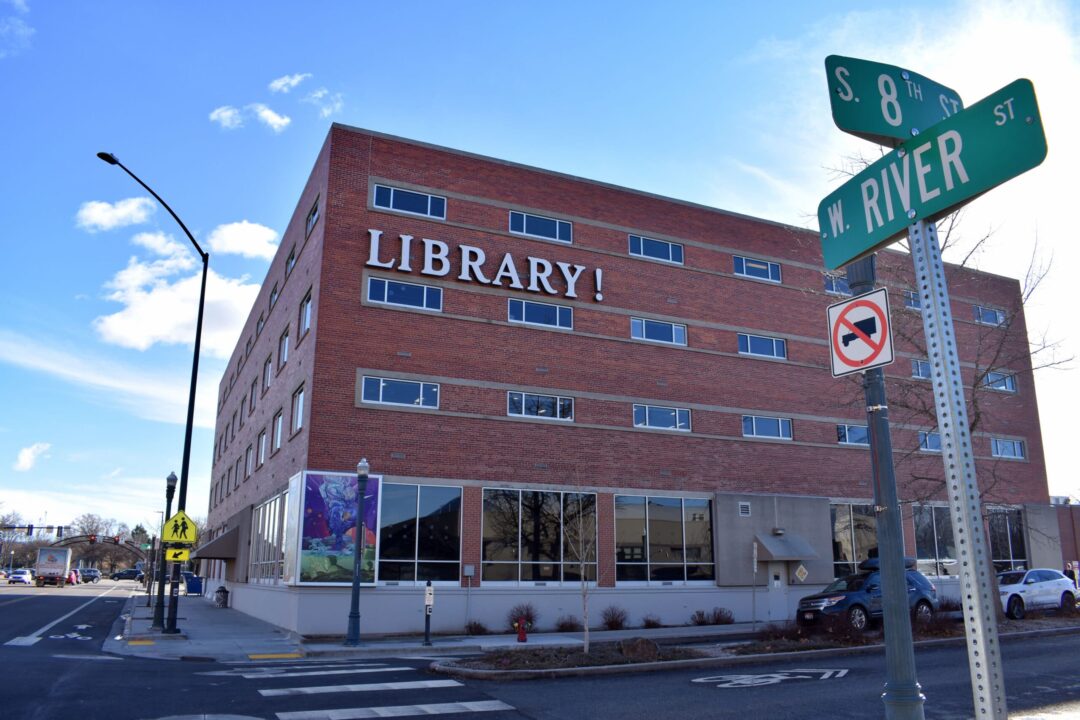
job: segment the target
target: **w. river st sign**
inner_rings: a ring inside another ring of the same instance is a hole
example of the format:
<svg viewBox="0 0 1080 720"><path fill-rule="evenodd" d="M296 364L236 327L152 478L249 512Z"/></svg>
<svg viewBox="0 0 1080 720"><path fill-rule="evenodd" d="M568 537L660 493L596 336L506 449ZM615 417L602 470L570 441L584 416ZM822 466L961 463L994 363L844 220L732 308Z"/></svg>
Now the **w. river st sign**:
<svg viewBox="0 0 1080 720"><path fill-rule="evenodd" d="M1046 156L1047 146L1032 82L1020 79L915 136L844 184L820 203L818 212L825 266L833 270L889 244L917 220L934 221L988 190L1040 164Z"/></svg>

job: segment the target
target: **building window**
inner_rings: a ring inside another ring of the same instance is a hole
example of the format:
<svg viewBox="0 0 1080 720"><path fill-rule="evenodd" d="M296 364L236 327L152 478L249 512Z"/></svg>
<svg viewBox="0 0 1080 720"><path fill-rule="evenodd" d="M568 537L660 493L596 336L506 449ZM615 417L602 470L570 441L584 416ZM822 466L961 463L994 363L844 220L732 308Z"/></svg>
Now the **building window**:
<svg viewBox="0 0 1080 720"><path fill-rule="evenodd" d="M375 199L374 206L399 212L441 219L446 219L446 198L438 196L380 185L376 185L374 193Z"/></svg>
<svg viewBox="0 0 1080 720"><path fill-rule="evenodd" d="M631 256L645 257L677 264L683 264L683 245L636 235L629 235L629 252Z"/></svg>
<svg viewBox="0 0 1080 720"><path fill-rule="evenodd" d="M483 495L482 560L482 581L487 582L524 582L542 584L568 582L596 582L596 495L589 493L572 493L501 489L484 489Z"/></svg>
<svg viewBox="0 0 1080 720"><path fill-rule="evenodd" d="M317 197L306 218L305 225L305 239L309 236L317 223L320 215L319 208L319 198Z"/></svg>
<svg viewBox="0 0 1080 720"><path fill-rule="evenodd" d="M572 224L566 221L522 212L510 211L509 216L509 228L512 233L554 240L568 243L572 243Z"/></svg>
<svg viewBox="0 0 1080 720"><path fill-rule="evenodd" d="M258 386L258 380L256 377L251 384L251 390L248 408L248 412L249 414L253 413L256 407L256 403Z"/></svg>
<svg viewBox="0 0 1080 720"><path fill-rule="evenodd" d="M309 290L300 305L299 316L299 334L302 339L311 328L312 323L313 303L311 290Z"/></svg>
<svg viewBox="0 0 1080 720"><path fill-rule="evenodd" d="M253 342L253 338L249 337L246 342L244 358L245 360L251 353Z"/></svg>
<svg viewBox="0 0 1080 720"><path fill-rule="evenodd" d="M953 535L951 519L948 508L943 506L915 505L913 509L918 570L926 575L943 576L956 575L958 571L956 565L956 549Z"/></svg>
<svg viewBox="0 0 1080 720"><path fill-rule="evenodd" d="M266 462L267 440L267 434L266 430L261 430L258 436L257 445L257 466L261 466Z"/></svg>
<svg viewBox="0 0 1080 720"><path fill-rule="evenodd" d="M778 283L781 282L781 269L778 263L737 256L733 256L734 264L734 274L741 276L765 280Z"/></svg>
<svg viewBox="0 0 1080 720"><path fill-rule="evenodd" d="M1024 459L1025 455L1024 442L1020 440L1015 440L996 438L991 438L992 457L1016 459Z"/></svg>
<svg viewBox="0 0 1080 720"><path fill-rule="evenodd" d="M835 275L826 273L824 276L824 288L826 293L844 296L849 296L853 294L848 282L846 276Z"/></svg>
<svg viewBox="0 0 1080 720"><path fill-rule="evenodd" d="M251 477L254 470L254 464L255 454L253 445L249 445L246 450L245 455L245 470L244 479L246 480Z"/></svg>
<svg viewBox="0 0 1080 720"><path fill-rule="evenodd" d="M974 307L974 316L975 322L985 325L998 326L1005 324L1006 315L1003 310L976 305Z"/></svg>
<svg viewBox="0 0 1080 720"><path fill-rule="evenodd" d="M714 581L715 577L712 549L711 502L707 499L696 499L672 497L615 495L616 581L621 582L648 582L658 584L669 584L699 581Z"/></svg>
<svg viewBox="0 0 1080 720"><path fill-rule="evenodd" d="M669 344L686 345L686 325L638 318L631 318L631 338Z"/></svg>
<svg viewBox="0 0 1080 720"><path fill-rule="evenodd" d="M386 483L380 486L379 548L378 581L395 583L458 582L460 577L461 513L462 490L458 487L426 486Z"/></svg>
<svg viewBox="0 0 1080 720"><path fill-rule="evenodd" d="M941 452L941 441L940 434L936 432L926 432L920 431L918 435L920 450L926 452Z"/></svg>
<svg viewBox="0 0 1080 720"><path fill-rule="evenodd" d="M843 424L837 424L837 441L842 444L865 445L870 445L868 430L867 426Z"/></svg>
<svg viewBox="0 0 1080 720"><path fill-rule="evenodd" d="M248 398L246 395L242 397L240 406L241 410L239 417L239 426L241 429L244 425L244 422L246 413L242 411L248 403Z"/></svg>
<svg viewBox="0 0 1080 720"><path fill-rule="evenodd" d="M742 354L783 359L787 359L786 341L782 339L739 333L738 342L739 353Z"/></svg>
<svg viewBox="0 0 1080 720"><path fill-rule="evenodd" d="M284 367L288 360L289 344L289 332L287 328L279 338L278 351L278 369Z"/></svg>
<svg viewBox="0 0 1080 720"><path fill-rule="evenodd" d="M928 360L911 359L912 376L913 378L926 379L931 379L931 366Z"/></svg>
<svg viewBox="0 0 1080 720"><path fill-rule="evenodd" d="M537 417L537 418L572 421L574 402L572 398L511 391L507 395L507 414L513 416Z"/></svg>
<svg viewBox="0 0 1080 720"><path fill-rule="evenodd" d="M395 405L438 408L439 404L439 384L365 376L362 383L362 398L364 402Z"/></svg>
<svg viewBox="0 0 1080 720"><path fill-rule="evenodd" d="M238 457L235 464L235 471L233 477L234 482L233 489L239 489L241 481L242 463L242 458Z"/></svg>
<svg viewBox="0 0 1080 720"><path fill-rule="evenodd" d="M634 404L633 409L634 427L642 427L691 431L690 409Z"/></svg>
<svg viewBox="0 0 1080 720"><path fill-rule="evenodd" d="M744 437L757 437L792 440L792 424L790 419L784 418L761 416L742 416L742 428Z"/></svg>
<svg viewBox="0 0 1080 720"><path fill-rule="evenodd" d="M991 508L988 513L989 538L992 562L997 572L1027 569L1027 558L1021 510L1017 509Z"/></svg>
<svg viewBox="0 0 1080 720"><path fill-rule="evenodd" d="M920 295L916 291L908 290L903 291L904 306L909 309L921 310L922 307Z"/></svg>
<svg viewBox="0 0 1080 720"><path fill-rule="evenodd" d="M569 307L532 301L508 299L508 321L513 323L573 329L573 310Z"/></svg>
<svg viewBox="0 0 1080 720"><path fill-rule="evenodd" d="M293 393L292 400L292 416L291 433L297 432L303 428L304 420L304 386L302 385Z"/></svg>
<svg viewBox="0 0 1080 720"><path fill-rule="evenodd" d="M283 575L285 550L285 522L288 515L287 508L287 492L280 494L253 508L252 513L248 582L267 584L281 584Z"/></svg>
<svg viewBox="0 0 1080 720"><path fill-rule="evenodd" d="M273 431L272 444L272 452L275 452L281 449L283 437L283 413L279 410L273 418L272 433Z"/></svg>
<svg viewBox="0 0 1080 720"><path fill-rule="evenodd" d="M1014 393L1016 392L1016 387L1015 376L1010 374L994 371L987 371L983 379L983 386L991 389Z"/></svg>
<svg viewBox="0 0 1080 720"><path fill-rule="evenodd" d="M846 504L832 504L830 508L832 527L834 566L834 577L842 577L855 573L859 563L877 554L876 516L872 505L862 505Z"/></svg>
<svg viewBox="0 0 1080 720"><path fill-rule="evenodd" d="M224 487L226 497L231 496L232 486L233 468L231 464L227 471L226 481L225 488Z"/></svg>
<svg viewBox="0 0 1080 720"><path fill-rule="evenodd" d="M442 311L442 289L424 285L408 283L373 277L369 278L368 299L372 302L438 311Z"/></svg>
<svg viewBox="0 0 1080 720"><path fill-rule="evenodd" d="M263 390L264 392L269 389L272 378L272 358L268 357L264 363L263 370Z"/></svg>
<svg viewBox="0 0 1080 720"><path fill-rule="evenodd" d="M261 313L257 322L256 333L257 338L261 333L264 328L265 324L265 316Z"/></svg>
<svg viewBox="0 0 1080 720"><path fill-rule="evenodd" d="M288 278L295 266L296 262L296 247L294 244L291 249L285 265L285 277Z"/></svg>
<svg viewBox="0 0 1080 720"><path fill-rule="evenodd" d="M270 293L269 300L269 307L272 311L279 297L279 289L277 284L275 284L272 289Z"/></svg>

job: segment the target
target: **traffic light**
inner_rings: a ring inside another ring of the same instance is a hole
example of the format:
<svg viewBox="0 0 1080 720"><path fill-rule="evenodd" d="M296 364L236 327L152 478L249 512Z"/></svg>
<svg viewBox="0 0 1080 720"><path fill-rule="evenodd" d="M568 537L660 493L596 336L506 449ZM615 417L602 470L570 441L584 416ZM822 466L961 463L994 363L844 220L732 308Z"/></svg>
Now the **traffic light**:
<svg viewBox="0 0 1080 720"><path fill-rule="evenodd" d="M90 534L92 535L88 535L88 542L91 544L95 544L97 541L97 536L94 534Z"/></svg>
<svg viewBox="0 0 1080 720"><path fill-rule="evenodd" d="M118 545L121 543L121 536L117 535L112 538L113 542Z"/></svg>
<svg viewBox="0 0 1080 720"><path fill-rule="evenodd" d="M63 538L64 532L64 527L62 526L58 526L57 529L56 533L56 537L59 539Z"/></svg>
<svg viewBox="0 0 1080 720"><path fill-rule="evenodd" d="M32 525L28 525L26 530L26 534L29 536L33 536L34 526Z"/></svg>

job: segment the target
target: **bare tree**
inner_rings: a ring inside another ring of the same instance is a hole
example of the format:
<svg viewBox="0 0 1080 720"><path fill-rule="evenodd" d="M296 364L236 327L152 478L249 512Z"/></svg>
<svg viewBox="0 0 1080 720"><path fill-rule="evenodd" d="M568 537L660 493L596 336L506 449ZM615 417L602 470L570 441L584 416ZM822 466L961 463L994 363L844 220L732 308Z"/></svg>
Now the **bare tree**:
<svg viewBox="0 0 1080 720"><path fill-rule="evenodd" d="M579 580L580 586L584 632L583 637L583 651L587 655L590 651L589 593L593 583L597 582L597 543L596 498L595 493L577 492L568 492L563 494L563 515L562 520L563 536L564 580Z"/></svg>

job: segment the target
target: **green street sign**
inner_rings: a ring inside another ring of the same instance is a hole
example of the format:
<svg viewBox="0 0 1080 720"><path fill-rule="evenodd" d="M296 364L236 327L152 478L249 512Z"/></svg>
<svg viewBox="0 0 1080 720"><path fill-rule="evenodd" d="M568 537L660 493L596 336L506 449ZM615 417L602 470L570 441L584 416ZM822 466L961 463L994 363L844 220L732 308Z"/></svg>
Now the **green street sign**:
<svg viewBox="0 0 1080 720"><path fill-rule="evenodd" d="M925 77L899 67L853 58L831 55L825 59L832 113L835 123L841 130L876 143L892 147L927 130L932 126L962 110L963 104L958 93Z"/></svg>
<svg viewBox="0 0 1080 720"><path fill-rule="evenodd" d="M1033 85L1029 80L1020 79L907 141L848 181L821 202L818 211L825 267L835 269L887 245L917 220L933 221L948 214L975 197L1008 180L1039 165L1046 156L1047 147Z"/></svg>

